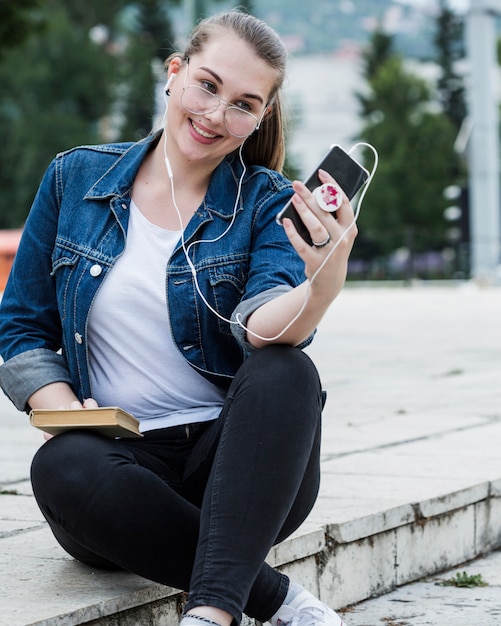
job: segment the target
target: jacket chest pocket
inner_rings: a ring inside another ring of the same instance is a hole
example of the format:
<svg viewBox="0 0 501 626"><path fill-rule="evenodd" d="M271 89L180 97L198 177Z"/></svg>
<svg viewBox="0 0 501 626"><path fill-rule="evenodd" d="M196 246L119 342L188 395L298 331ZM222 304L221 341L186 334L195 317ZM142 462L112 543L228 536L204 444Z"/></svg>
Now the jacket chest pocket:
<svg viewBox="0 0 501 626"><path fill-rule="evenodd" d="M64 321L68 312L68 302L70 297L71 289L70 288L73 282L75 271L78 266L79 256L76 252L68 250L57 245L52 254L52 269L51 274L55 281L56 290L59 313L62 321Z"/></svg>
<svg viewBox="0 0 501 626"><path fill-rule="evenodd" d="M62 322L71 314L75 316L83 311L82 305L91 298L99 283L96 279L104 274L105 266L87 255L57 244L52 256L52 269L51 274L54 278L59 312Z"/></svg>
<svg viewBox="0 0 501 626"><path fill-rule="evenodd" d="M217 317L220 332L228 334L231 334L231 329L228 321L237 305L240 301L244 292L247 272L245 263L240 263L235 262L222 265L210 267L208 271L211 303L215 310L221 317Z"/></svg>

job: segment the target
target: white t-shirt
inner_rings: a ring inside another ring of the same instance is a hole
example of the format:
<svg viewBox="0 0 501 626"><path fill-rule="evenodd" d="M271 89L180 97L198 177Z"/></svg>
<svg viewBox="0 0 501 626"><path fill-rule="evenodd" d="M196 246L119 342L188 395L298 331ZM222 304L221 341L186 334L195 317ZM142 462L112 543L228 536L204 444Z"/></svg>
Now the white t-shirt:
<svg viewBox="0 0 501 626"><path fill-rule="evenodd" d="M126 248L103 283L91 308L89 319L89 341L90 375L93 396L100 406L118 406L134 415L141 423L141 431L209 420L218 417L225 398L225 392L206 379L187 363L173 341L167 310L166 293L166 265L180 236L180 231L167 231L149 222L135 204L131 202Z"/></svg>

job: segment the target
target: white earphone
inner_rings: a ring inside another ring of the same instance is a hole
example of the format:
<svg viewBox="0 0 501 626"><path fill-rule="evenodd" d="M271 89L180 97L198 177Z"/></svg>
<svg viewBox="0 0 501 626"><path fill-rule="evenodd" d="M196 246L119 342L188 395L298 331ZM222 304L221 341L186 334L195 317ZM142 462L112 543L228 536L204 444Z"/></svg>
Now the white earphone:
<svg viewBox="0 0 501 626"><path fill-rule="evenodd" d="M167 95L172 82L176 76L176 72L172 72L167 81L164 89Z"/></svg>

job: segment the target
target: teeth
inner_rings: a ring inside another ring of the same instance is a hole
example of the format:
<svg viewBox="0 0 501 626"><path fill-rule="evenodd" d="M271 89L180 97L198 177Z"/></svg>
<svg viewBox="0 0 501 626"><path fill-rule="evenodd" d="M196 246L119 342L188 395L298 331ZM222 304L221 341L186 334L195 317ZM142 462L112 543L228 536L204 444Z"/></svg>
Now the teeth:
<svg viewBox="0 0 501 626"><path fill-rule="evenodd" d="M213 139L217 137L217 135L211 134L204 131L200 128L192 121L191 122L192 126L195 131L200 135L204 137L204 138Z"/></svg>

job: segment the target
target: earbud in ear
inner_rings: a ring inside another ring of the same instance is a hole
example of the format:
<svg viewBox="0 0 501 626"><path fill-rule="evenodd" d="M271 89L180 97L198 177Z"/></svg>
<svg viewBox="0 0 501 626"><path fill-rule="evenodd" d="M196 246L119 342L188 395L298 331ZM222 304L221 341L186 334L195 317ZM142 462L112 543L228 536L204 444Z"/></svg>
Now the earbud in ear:
<svg viewBox="0 0 501 626"><path fill-rule="evenodd" d="M172 82L176 76L176 72L172 72L167 81L165 87L165 91L166 95L170 95L169 92L170 86Z"/></svg>

